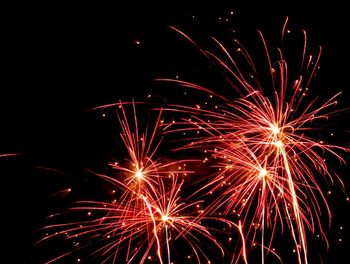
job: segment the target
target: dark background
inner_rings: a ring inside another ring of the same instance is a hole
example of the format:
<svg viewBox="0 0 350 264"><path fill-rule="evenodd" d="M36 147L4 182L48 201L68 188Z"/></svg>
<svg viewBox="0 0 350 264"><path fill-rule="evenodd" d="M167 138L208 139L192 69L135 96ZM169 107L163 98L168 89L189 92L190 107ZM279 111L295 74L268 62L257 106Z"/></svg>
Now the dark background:
<svg viewBox="0 0 350 264"><path fill-rule="evenodd" d="M222 34L226 29L233 28L249 41L250 35L256 35L256 28L261 28L266 34L267 39L280 32L285 16L289 16L292 30L304 28L309 32L310 46L322 45L324 49L318 86L320 95L330 95L341 89L344 93L340 100L340 108L350 104L349 53L347 9L342 3L318 4L310 7L295 3L263 6L252 4L245 7L236 5L232 0L225 4L215 0L215 3L194 5L175 3L156 5L140 5L136 3L121 6L85 4L31 4L15 4L3 8L1 64L2 64L0 106L0 153L19 153L14 157L4 157L0 159L0 170L4 207L2 213L5 249L4 263L41 263L46 253L34 246L37 236L36 231L44 225L46 216L59 207L63 207L67 202L61 195L52 195L62 189L89 183L83 180L85 168L99 168L119 152L115 145L116 131L102 119L101 112L87 111L93 107L123 99L144 99L155 84L152 80L156 77L173 76L178 73L192 77L192 81L197 81L201 74L195 71L199 56L192 56L193 49L186 48L187 43L168 29L167 25L174 25L200 40L212 34ZM331 246L328 252L322 245L319 250L325 263L346 263L350 242L348 216L349 206L338 188L333 188L333 195L329 198L334 218L329 234ZM334 129L349 130L349 113L339 117ZM340 170L341 175L348 184L349 166ZM336 139L349 143L349 134ZM338 230L343 225L343 231ZM317 252L315 258L319 259Z"/></svg>

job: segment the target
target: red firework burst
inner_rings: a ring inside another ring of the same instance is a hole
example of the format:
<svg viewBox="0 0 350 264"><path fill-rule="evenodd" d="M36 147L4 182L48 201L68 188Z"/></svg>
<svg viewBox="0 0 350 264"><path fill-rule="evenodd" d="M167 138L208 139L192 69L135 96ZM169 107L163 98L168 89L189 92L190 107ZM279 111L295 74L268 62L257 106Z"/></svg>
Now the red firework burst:
<svg viewBox="0 0 350 264"><path fill-rule="evenodd" d="M324 235L321 219L322 207L326 210L330 220L331 214L320 184L320 174L331 184L336 179L341 185L342 182L326 163L325 155L333 156L341 162L345 162L338 153L347 149L340 146L336 146L313 137L315 131L319 131L319 121L327 119L339 111L332 109L337 103L338 94L323 103L319 104L317 98L306 103L305 99L309 89L309 84L318 67L321 53L321 47L315 56L306 54L306 34L303 30L304 42L300 62L300 72L294 76L288 72L288 63L282 48L277 48L277 58L272 58L262 33L259 32L265 52L268 69L269 86L273 91L271 97L266 86L259 79L259 73L250 54L240 42L235 40L235 54L231 54L219 41L213 38L224 58L201 48L191 39L177 28L172 28L194 44L213 63L226 73L225 77L239 98L229 98L205 87L188 82L178 80L162 79L162 80L174 82L182 86L201 91L221 103L194 106L172 105L168 110L192 115L180 122L178 127L173 127L169 132L205 131L204 137L191 138L191 143L182 148L187 149L198 148L212 154L214 166L219 167L219 172L206 185L199 188L200 191L212 192L219 189L217 198L208 209L212 213L223 207L227 216L235 212L244 218L243 225L248 226L246 238L251 238L254 245L257 230L261 230L261 241L262 263L265 259L265 251L269 252L278 222L282 228L287 224L295 245L299 263L308 263L306 233L308 229L313 233L317 229ZM271 229L269 242L265 243L266 229ZM239 69L241 64L245 67L249 64L249 71ZM287 19L282 31L282 43L287 22ZM252 229L254 236L250 236ZM252 213L253 217L248 218Z"/></svg>
<svg viewBox="0 0 350 264"><path fill-rule="evenodd" d="M241 228L224 218L203 216L203 211L198 209L203 201L188 201L181 199L180 192L184 182L178 174L173 174L167 179L161 179L155 187L156 192L137 193L129 200L123 200L119 202L112 202L80 201L77 206L71 209L72 212L86 212L89 220L47 226L44 230L53 231L53 235L48 235L42 240L47 240L56 237L64 237L70 241L80 240L76 249L63 254L47 262L51 263L63 258L79 250L96 247L98 248L90 251L90 257L101 258L102 263L110 262L117 263L123 259L126 263L143 263L156 255L160 263L171 263L171 253L175 242L180 241L182 250L186 244L198 263L211 262L200 241L204 239L215 249L224 254L224 248L211 233L211 229L203 225L201 221L218 221L230 228L234 227ZM106 179L115 187L122 188L126 192L134 192L126 186L117 180L106 176L101 176ZM97 216L90 220L92 214Z"/></svg>
<svg viewBox="0 0 350 264"><path fill-rule="evenodd" d="M114 189L118 188L122 194L119 198L112 202L82 201L69 212L85 212L84 217L87 213L88 220L51 225L45 228L48 232L52 230L52 234L46 236L43 240L64 236L68 240L80 241L75 250L67 252L47 262L54 262L67 256L79 250L87 250L84 248L96 248L90 253L91 257L102 258L102 263L109 262L116 263L122 260L128 263L142 263L153 258L152 254L156 255L160 263L171 262L171 249L174 242L179 240L186 244L199 264L204 259L206 263L210 263L207 253L203 249L199 239L205 239L214 248L224 254L224 248L213 236L210 229L202 224L202 221L212 221L219 222L229 227L241 227L223 218L205 216L200 208L202 201L185 200L179 196L184 182L183 177L187 175L186 164L182 161L162 163L154 158L160 143L156 135L161 119L160 113L156 120L154 128L150 134L140 132L134 103L132 107L133 126L129 121L124 104L120 102L118 118L122 131L120 135L127 150L129 157L120 165L116 163L111 166L120 173L113 177L101 174L95 174L109 183Z"/></svg>

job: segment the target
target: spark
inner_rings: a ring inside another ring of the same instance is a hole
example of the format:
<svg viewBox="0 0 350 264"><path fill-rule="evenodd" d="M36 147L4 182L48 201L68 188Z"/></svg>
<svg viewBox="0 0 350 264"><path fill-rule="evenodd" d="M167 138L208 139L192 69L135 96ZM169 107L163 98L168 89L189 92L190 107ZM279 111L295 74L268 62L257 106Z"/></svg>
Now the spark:
<svg viewBox="0 0 350 264"><path fill-rule="evenodd" d="M141 180L144 176L141 170L137 170L139 171L136 171L135 175L138 180Z"/></svg>
<svg viewBox="0 0 350 264"><path fill-rule="evenodd" d="M283 146L283 142L279 140L280 141L276 141L275 143L276 147L278 147L280 150Z"/></svg>
<svg viewBox="0 0 350 264"><path fill-rule="evenodd" d="M274 125L272 125L271 129L273 133L275 136L280 132L280 128L278 126Z"/></svg>
<svg viewBox="0 0 350 264"><path fill-rule="evenodd" d="M161 218L164 223L168 222L169 218L167 215L162 215L162 217Z"/></svg>
<svg viewBox="0 0 350 264"><path fill-rule="evenodd" d="M264 168L260 170L259 176L261 177L265 177L267 174L266 168L265 170Z"/></svg>

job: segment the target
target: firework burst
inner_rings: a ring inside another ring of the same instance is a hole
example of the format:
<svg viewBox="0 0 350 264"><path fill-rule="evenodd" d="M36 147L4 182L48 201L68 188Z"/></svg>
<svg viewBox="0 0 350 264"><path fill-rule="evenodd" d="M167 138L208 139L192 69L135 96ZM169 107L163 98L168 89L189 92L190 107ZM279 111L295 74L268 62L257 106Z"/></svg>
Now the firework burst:
<svg viewBox="0 0 350 264"><path fill-rule="evenodd" d="M116 171L114 176L95 174L116 189L117 198L110 202L83 201L69 211L76 213L83 212L87 220L47 226L48 234L43 240L64 236L68 240L80 240L75 250L63 254L48 262L53 262L80 250L84 251L92 248L90 256L102 259L102 263L110 262L143 263L147 260L170 264L174 259L177 242L190 253L189 257L200 263L210 263L210 256L203 246L206 240L218 255L224 255L225 249L213 233L222 231L218 226L223 225L229 230L237 228L242 247L231 253L231 262L238 262L242 258L247 264L246 244L259 245L261 249L261 262L264 263L268 254L272 254L282 261L272 247L276 233L288 229L299 263L308 263L307 232L319 232L326 239L321 219L326 214L331 221L331 213L324 195L324 184L343 183L327 164L326 157L344 162L340 154L348 149L314 138L315 131L321 132L320 123L338 112L335 108L339 93L322 103L317 98L307 100L311 81L318 69L322 48L315 54L307 54L307 34L303 31L304 38L298 71L288 71L291 67L282 47L271 53L261 31L259 35L265 52L265 71L261 71L248 51L237 39L233 43L233 51L212 37L219 50L218 54L203 49L184 33L172 27L193 44L222 72L233 96L189 82L180 80L162 79L199 92L213 102L193 105L174 104L165 109L184 116L178 122L164 123L161 109L152 124L148 123L141 129L136 112L136 103L120 103L102 106L97 108L116 107L121 131L120 136L126 151L125 159L109 164ZM181 132L190 143L182 145L178 149L204 152L206 156L203 162L206 166L201 181L191 181L191 190L187 189L187 195L183 195L184 180L190 171L186 169L186 160L164 162L164 158L157 157L163 138L159 135ZM286 30L287 20L282 29L282 44ZM205 225L208 221L215 222L209 226Z"/></svg>
<svg viewBox="0 0 350 264"><path fill-rule="evenodd" d="M234 92L240 98L230 98L205 87L188 82L178 80L162 79L199 91L216 100L215 104L189 106L173 105L167 110L189 114L190 117L179 122L177 127L168 130L172 133L176 132L205 131L204 137L191 138L191 143L181 148L186 149L196 148L211 154L214 166L219 168L219 172L205 185L199 188L199 191L212 192L219 190L217 197L208 209L210 213L214 213L222 206L227 216L236 211L244 219L243 223L247 226L247 236L255 245L256 229L261 231L261 241L262 263L265 259L265 251L269 252L278 222L282 229L286 224L294 241L299 263L307 263L307 249L306 232L318 230L324 235L321 219L321 215L324 208L331 220L331 214L320 184L320 178L323 177L327 183L333 184L334 179L343 184L336 174L328 167L325 156L332 156L344 163L339 153L348 149L313 138L315 131L320 131L319 125L321 120L326 120L338 111L333 108L337 103L336 99L339 94L320 104L316 98L306 103L306 98L311 80L317 71L322 49L317 52L316 56L306 54L307 37L303 30L304 42L300 62L300 71L295 75L289 73L287 60L282 49L278 47L275 60L269 50L262 33L258 31L265 51L268 83L259 80L260 73L255 65L251 55L238 40L234 41L234 54L216 39L212 38L224 56L217 55L200 47L190 38L176 28L172 28L194 44L224 75ZM266 230L271 229L269 243L265 242ZM287 21L287 19L282 31L282 43ZM248 235L253 231L253 239ZM251 222L256 227L251 229ZM252 214L252 218L247 217Z"/></svg>
<svg viewBox="0 0 350 264"><path fill-rule="evenodd" d="M202 222L214 221L230 228L239 228L241 227L223 218L204 216L201 201L197 201L182 199L180 195L185 178L190 171L187 171L185 161L177 161L164 164L154 158L161 141L157 136L157 131L162 117L158 114L153 131L148 134L149 125L145 133L139 133L139 126L134 103L132 103L132 112L133 122L129 122L125 104L120 102L118 106L118 118L121 128L120 135L127 151L129 157L121 164L115 163L110 165L119 172L113 177L102 174L95 175L108 182L116 194L121 194L119 198L109 202L85 201L78 202L69 212L79 214L79 218L89 218L86 220L46 226L47 235L43 240L64 237L68 240L81 242L74 242L76 249L67 252L49 261L48 263L54 262L81 250L89 250L91 259L101 258L103 263L109 262L116 263L122 260L128 263L143 263L156 257L160 263L170 263L172 259L171 255L173 244L177 241L188 246L189 254L188 258L193 258L199 263L210 263L208 253L203 250L201 240L205 239L214 249L224 255L224 249L210 231L223 232L214 228L205 227Z"/></svg>
<svg viewBox="0 0 350 264"><path fill-rule="evenodd" d="M182 251L186 244L192 254L187 257L193 258L199 263L210 263L209 258L201 243L204 238L215 249L224 254L224 248L211 233L211 229L202 224L203 221L209 221L220 222L230 228L239 226L223 218L203 216L203 210L199 210L202 201L191 202L181 199L180 194L183 184L183 179L177 174L173 174L167 179L161 179L155 187L156 192L144 194L138 193L131 199L127 201L125 199L120 202L106 202L84 201L79 202L77 206L71 209L72 212L85 212L85 216L97 215L92 220L80 221L62 224L52 225L45 228L46 232L53 231L53 235L47 235L43 240L51 239L55 237L64 237L68 240L73 241L80 240L79 245L76 249L51 260L47 263L54 262L79 250L96 247L90 254L90 258L102 258L102 263L119 263L122 259L127 263L143 263L147 260L157 257L160 263L171 263L171 253L173 249L173 244L180 240ZM102 175L102 179L107 179L115 187L122 188L127 192L131 191L128 186L112 178Z"/></svg>
<svg viewBox="0 0 350 264"><path fill-rule="evenodd" d="M157 181L162 177L167 177L171 173L176 173L181 171L181 173L188 173L179 165L185 161L181 161L163 163L156 157L156 153L163 139L160 135L159 127L163 120L161 119L162 113L161 109L152 125L148 123L143 131L139 124L136 112L135 103L131 103L132 109L129 116L124 105L130 105L130 103L119 102L117 105L117 114L119 123L121 127L120 137L124 144L125 150L127 150L128 158L126 158L120 163L117 162L109 164L119 172L121 172L122 181L127 185L132 192L142 193L148 190L154 191L154 186L157 185Z"/></svg>

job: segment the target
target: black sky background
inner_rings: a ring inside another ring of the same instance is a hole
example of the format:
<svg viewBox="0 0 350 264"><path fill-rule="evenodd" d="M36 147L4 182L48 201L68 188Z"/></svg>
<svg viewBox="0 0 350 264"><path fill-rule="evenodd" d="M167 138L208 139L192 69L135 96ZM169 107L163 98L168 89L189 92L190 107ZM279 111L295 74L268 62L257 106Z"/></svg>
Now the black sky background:
<svg viewBox="0 0 350 264"><path fill-rule="evenodd" d="M143 99L154 86L153 78L175 74L178 69L185 72L196 66L198 56L189 59L186 52L185 42L174 40L180 37L169 31L168 25L174 25L199 38L218 32L223 28L236 28L244 36L254 35L259 27L268 34L277 33L288 14L293 29L305 28L308 32L311 46L322 45L324 49L321 65L319 87L321 95L330 95L340 90L345 93L340 100L340 108L350 104L349 60L350 56L348 37L349 26L346 4L331 3L314 5L309 7L295 3L290 4L237 6L233 0L226 3L216 2L194 5L176 3L143 5L133 3L116 5L41 3L13 4L2 9L5 14L2 26L2 44L1 58L2 70L0 104L0 153L20 153L15 157L0 158L0 173L4 197L2 215L7 257L3 254L4 263L40 263L43 253L33 245L37 238L35 231L43 225L45 216L66 203L51 195L64 187L79 186L85 168L97 168L116 154L115 131L101 119L101 113L86 111L93 107L123 99ZM335 195L330 198L334 219L330 235L331 246L328 252L323 253L325 263L346 263L350 243L348 205L339 190L334 188ZM349 130L349 114L340 116L335 129ZM340 170L345 182L349 185L349 166ZM43 167L58 170L62 173L39 169ZM218 21L218 17L229 18L228 22ZM339 235L339 226L344 226L344 231ZM338 139L345 141L348 134ZM338 243L339 236L343 239L343 243Z"/></svg>

